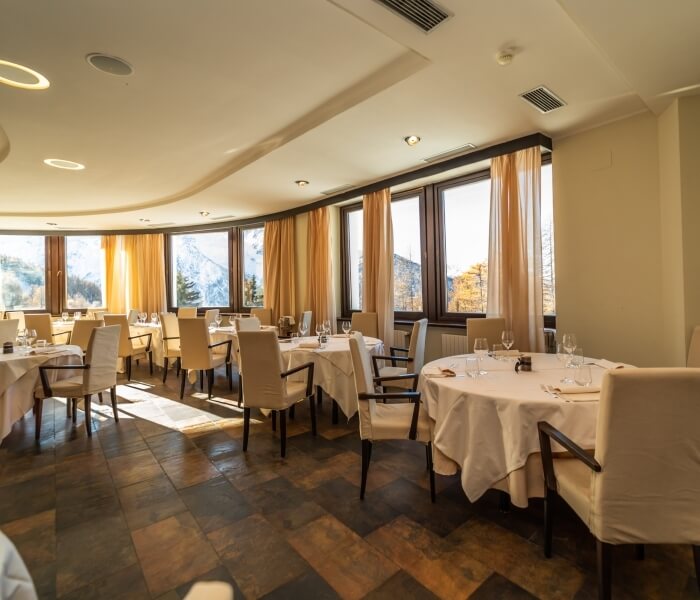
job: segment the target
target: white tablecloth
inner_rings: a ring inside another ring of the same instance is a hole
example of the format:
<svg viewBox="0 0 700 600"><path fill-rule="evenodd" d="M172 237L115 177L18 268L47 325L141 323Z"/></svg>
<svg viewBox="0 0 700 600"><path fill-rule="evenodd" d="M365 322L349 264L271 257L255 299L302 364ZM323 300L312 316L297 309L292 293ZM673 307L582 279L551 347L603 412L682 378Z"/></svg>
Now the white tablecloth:
<svg viewBox="0 0 700 600"><path fill-rule="evenodd" d="M33 582L29 573L23 561L16 548L9 538L0 532L0 599L25 600L36 600L37 596Z"/></svg>
<svg viewBox="0 0 700 600"><path fill-rule="evenodd" d="M39 366L45 364L59 365L64 364L82 364L82 350L77 346L61 346L59 352L43 354L19 354L18 349L12 354L0 354L0 440L7 436L15 422L21 419L33 406L33 391L39 384ZM72 370L64 371L51 371L48 376L50 381L71 376L76 373Z"/></svg>
<svg viewBox="0 0 700 600"><path fill-rule="evenodd" d="M142 325L130 325L130 336L148 334L152 334L151 343L151 347L153 354L153 361L155 365L163 367L163 351L162 330L160 325L155 325L147 323ZM138 338L131 341L135 348L146 345L147 338Z"/></svg>
<svg viewBox="0 0 700 600"><path fill-rule="evenodd" d="M503 361L487 358L483 359L483 367L489 373L474 380L465 376L465 356L443 358L426 365L423 370L436 366L452 367L460 376L452 378L420 377L419 384L423 402L433 423L435 472L450 475L461 469L462 486L470 501L475 501L491 487L511 492L511 502L518 506L527 506L528 497L542 497L544 492L542 471L539 455L538 421L548 421L585 449L594 448L598 402L566 402L543 392L542 384L559 384L565 373L554 354L532 354L533 372L515 373L513 360ZM599 385L605 369L591 366L593 385Z"/></svg>

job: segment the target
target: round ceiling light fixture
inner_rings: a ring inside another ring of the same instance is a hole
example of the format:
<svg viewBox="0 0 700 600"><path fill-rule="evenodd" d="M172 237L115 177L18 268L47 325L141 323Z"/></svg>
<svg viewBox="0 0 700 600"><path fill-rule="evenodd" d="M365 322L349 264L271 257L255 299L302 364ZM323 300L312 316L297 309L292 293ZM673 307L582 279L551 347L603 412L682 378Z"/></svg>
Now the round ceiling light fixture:
<svg viewBox="0 0 700 600"><path fill-rule="evenodd" d="M67 170L84 170L86 165L72 161L63 159L55 158L48 158L43 161L46 165L56 168Z"/></svg>
<svg viewBox="0 0 700 600"><path fill-rule="evenodd" d="M41 90L49 87L50 83L46 77L34 70L22 65L0 59L0 82L16 88L35 90Z"/></svg>
<svg viewBox="0 0 700 600"><path fill-rule="evenodd" d="M511 49L507 49L498 53L495 60L496 60L497 64L504 67L509 66L512 62L514 58L514 51Z"/></svg>
<svg viewBox="0 0 700 600"><path fill-rule="evenodd" d="M207 217L210 213L207 211L200 211L199 214L203 217Z"/></svg>
<svg viewBox="0 0 700 600"><path fill-rule="evenodd" d="M308 180L295 180L295 184L299 187L302 188L310 184Z"/></svg>
<svg viewBox="0 0 700 600"><path fill-rule="evenodd" d="M414 146L418 144L421 140L420 136L414 135L409 135L404 138L404 142L408 145L410 146Z"/></svg>
<svg viewBox="0 0 700 600"><path fill-rule="evenodd" d="M86 56L87 62L97 70L116 76L130 76L133 72L133 67L123 59L102 53L91 53Z"/></svg>

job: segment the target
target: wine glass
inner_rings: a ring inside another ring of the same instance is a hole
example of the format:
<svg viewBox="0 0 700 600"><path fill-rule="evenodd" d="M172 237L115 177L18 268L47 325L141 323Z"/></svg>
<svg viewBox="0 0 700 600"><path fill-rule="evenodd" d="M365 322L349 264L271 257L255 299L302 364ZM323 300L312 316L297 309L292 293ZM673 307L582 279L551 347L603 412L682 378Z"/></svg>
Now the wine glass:
<svg viewBox="0 0 700 600"><path fill-rule="evenodd" d="M73 313L73 317L75 321L79 320L81 316L81 312L80 311L76 311Z"/></svg>
<svg viewBox="0 0 700 600"><path fill-rule="evenodd" d="M514 343L514 334L512 330L504 330L501 335L501 340L506 350L509 351Z"/></svg>
<svg viewBox="0 0 700 600"><path fill-rule="evenodd" d="M61 315L62 322L66 323L69 319L69 313L67 312L62 312Z"/></svg>
<svg viewBox="0 0 700 600"><path fill-rule="evenodd" d="M565 333L562 338L562 343L567 353L571 355L577 346L577 342L576 335L571 333Z"/></svg>
<svg viewBox="0 0 700 600"><path fill-rule="evenodd" d="M150 316L151 320L152 325L156 325L158 321L158 316L156 312L152 312Z"/></svg>
<svg viewBox="0 0 700 600"><path fill-rule="evenodd" d="M25 333L25 343L28 351L30 349L33 343L36 339L37 337L37 333L35 329L27 329Z"/></svg>
<svg viewBox="0 0 700 600"><path fill-rule="evenodd" d="M219 328L221 327L222 320L222 316L219 314L217 314L215 318L216 327Z"/></svg>
<svg viewBox="0 0 700 600"><path fill-rule="evenodd" d="M325 334L329 336L331 335L331 323L329 319L325 319L323 323L323 326Z"/></svg>
<svg viewBox="0 0 700 600"><path fill-rule="evenodd" d="M559 342L557 345L557 359L561 368L565 369L565 375L560 381L560 383L569 384L573 383L573 380L569 377L568 372L568 368L571 361L570 359L570 355L566 349L563 342Z"/></svg>
<svg viewBox="0 0 700 600"><path fill-rule="evenodd" d="M317 336L320 342L321 337L325 330L324 326L322 322L317 322L316 325L315 329Z"/></svg>
<svg viewBox="0 0 700 600"><path fill-rule="evenodd" d="M299 335L301 338L306 337L309 331L308 328L309 327L307 323L304 323L303 321L299 324L298 329Z"/></svg>
<svg viewBox="0 0 700 600"><path fill-rule="evenodd" d="M345 335L349 337L349 334L351 329L351 325L349 321L345 320L341 323L342 331L343 331Z"/></svg>
<svg viewBox="0 0 700 600"><path fill-rule="evenodd" d="M481 368L481 362L483 358L488 352L488 338L476 338L474 344L474 352L477 356L479 363L479 374L484 376L487 372Z"/></svg>
<svg viewBox="0 0 700 600"><path fill-rule="evenodd" d="M17 334L17 340L19 344L20 349L21 353L25 351L26 337L26 329L18 329Z"/></svg>

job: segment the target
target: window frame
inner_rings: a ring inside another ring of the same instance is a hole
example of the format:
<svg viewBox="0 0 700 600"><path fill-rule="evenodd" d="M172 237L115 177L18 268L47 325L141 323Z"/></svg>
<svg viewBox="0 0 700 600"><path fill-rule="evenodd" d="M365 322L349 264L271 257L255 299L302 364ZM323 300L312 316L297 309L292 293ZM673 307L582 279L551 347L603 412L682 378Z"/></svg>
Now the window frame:
<svg viewBox="0 0 700 600"><path fill-rule="evenodd" d="M62 281L61 300L60 312L68 312L72 313L77 312L85 313L89 310L104 310L107 308L106 303L107 299L106 288L106 284L105 286L103 299L104 305L96 307L67 308L68 300L68 274L67 249L66 240L72 237L78 238L83 237L94 237L102 239L102 235L77 235L61 236L61 250L63 257L62 262L64 275L60 277ZM106 280L106 271L104 274Z"/></svg>
<svg viewBox="0 0 700 600"><path fill-rule="evenodd" d="M244 314L249 314L252 308L257 307L245 306L243 297L244 291L244 281L243 283L245 261L244 252L244 242L243 244L244 231L255 229L263 229L264 234L265 222L260 222L237 227L238 263L236 278L238 288L236 312ZM264 260L264 248L263 250L263 262ZM264 261L263 263L263 274L264 272Z"/></svg>

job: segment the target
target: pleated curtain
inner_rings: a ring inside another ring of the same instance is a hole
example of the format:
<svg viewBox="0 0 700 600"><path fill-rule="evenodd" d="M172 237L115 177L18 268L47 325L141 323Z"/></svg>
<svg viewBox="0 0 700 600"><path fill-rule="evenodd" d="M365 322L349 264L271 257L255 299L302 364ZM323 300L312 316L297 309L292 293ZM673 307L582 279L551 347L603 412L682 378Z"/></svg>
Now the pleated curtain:
<svg viewBox="0 0 700 600"><path fill-rule="evenodd" d="M120 314L126 313L127 309L127 294L125 286L126 282L126 254L123 244L124 236L116 235L108 235L102 237L102 247L104 252L106 279L106 307L109 313Z"/></svg>
<svg viewBox="0 0 700 600"><path fill-rule="evenodd" d="M276 324L280 316L296 316L295 295L295 243L294 239L295 225L294 217L288 217L283 219L267 221L264 227L264 259L263 268L264 290L264 307L272 309L272 323Z"/></svg>
<svg viewBox="0 0 700 600"><path fill-rule="evenodd" d="M487 316L503 316L507 326L514 331L515 347L522 351L544 352L542 280L542 262L540 204L540 183L541 155L539 147L534 147L494 158L491 164L491 199L488 279Z"/></svg>
<svg viewBox="0 0 700 600"><path fill-rule="evenodd" d="M314 331L315 323L327 320L331 321L331 328L335 331L336 319L336 312L332 274L332 255L331 242L330 211L328 206L313 210L308 214L307 235L307 278L306 305L307 309L312 311L312 320L310 331Z"/></svg>
<svg viewBox="0 0 700 600"><path fill-rule="evenodd" d="M393 232L391 212L391 197L389 188L368 194L363 197L363 224L362 297L363 311L377 313L379 335L387 349L393 344L394 317L393 262Z"/></svg>

